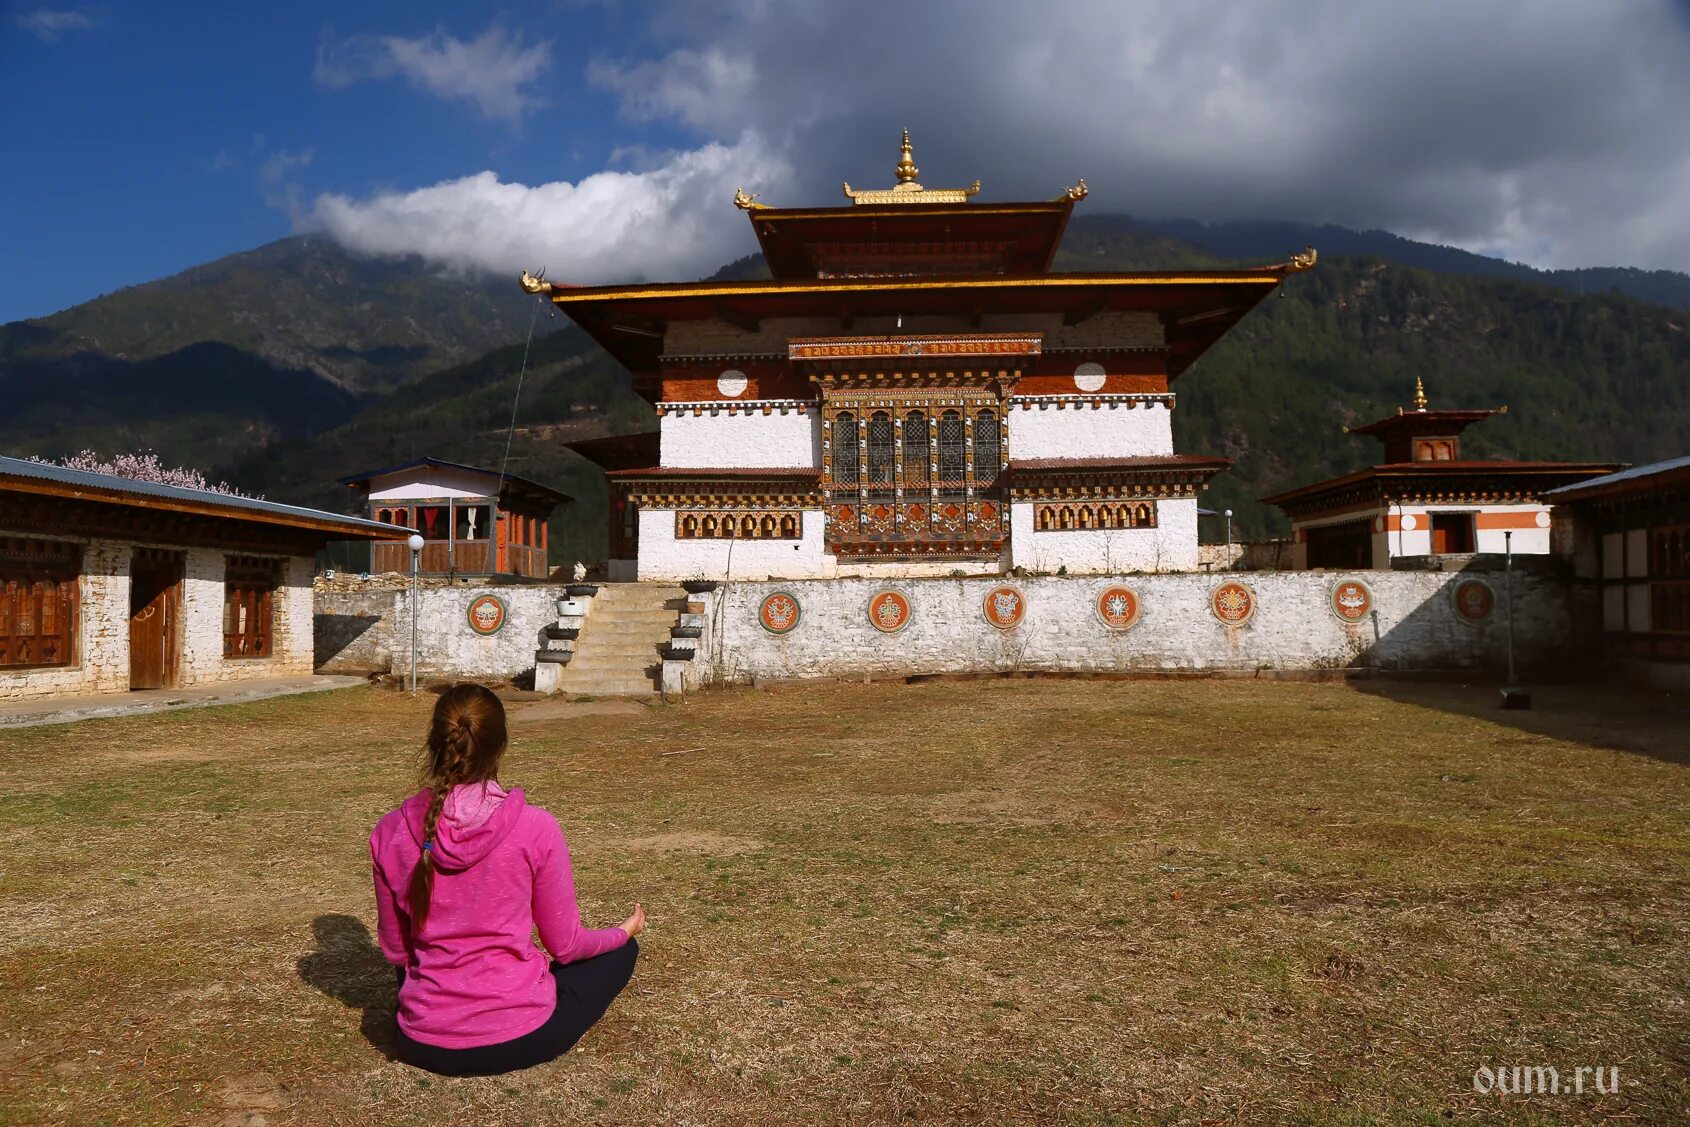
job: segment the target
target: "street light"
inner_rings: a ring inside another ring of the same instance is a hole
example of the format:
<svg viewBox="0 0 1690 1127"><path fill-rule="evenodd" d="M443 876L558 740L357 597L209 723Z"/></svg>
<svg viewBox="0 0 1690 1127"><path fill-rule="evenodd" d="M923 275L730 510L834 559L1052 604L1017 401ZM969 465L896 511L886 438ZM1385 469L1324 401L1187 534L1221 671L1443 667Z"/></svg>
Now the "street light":
<svg viewBox="0 0 1690 1127"><path fill-rule="evenodd" d="M420 534L413 533L408 537L407 544L411 552L411 649L410 672L410 692L415 694L417 686L418 612L420 555L425 543L424 539Z"/></svg>
<svg viewBox="0 0 1690 1127"><path fill-rule="evenodd" d="M1233 563L1231 550L1232 546L1232 526L1233 510L1229 508L1224 510L1226 537L1226 553L1223 567L1230 569Z"/></svg>

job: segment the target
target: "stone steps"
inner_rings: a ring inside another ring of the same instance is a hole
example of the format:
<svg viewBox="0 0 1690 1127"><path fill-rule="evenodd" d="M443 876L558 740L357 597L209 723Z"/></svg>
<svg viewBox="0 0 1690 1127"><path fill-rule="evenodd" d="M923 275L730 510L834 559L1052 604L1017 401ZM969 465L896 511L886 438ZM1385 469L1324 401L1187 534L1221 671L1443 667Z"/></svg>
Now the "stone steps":
<svg viewBox="0 0 1690 1127"><path fill-rule="evenodd" d="M686 604L686 593L678 587L631 583L601 585L575 643L574 656L560 671L556 691L569 695L642 696L655 694L661 663L660 649L670 641L670 634Z"/></svg>

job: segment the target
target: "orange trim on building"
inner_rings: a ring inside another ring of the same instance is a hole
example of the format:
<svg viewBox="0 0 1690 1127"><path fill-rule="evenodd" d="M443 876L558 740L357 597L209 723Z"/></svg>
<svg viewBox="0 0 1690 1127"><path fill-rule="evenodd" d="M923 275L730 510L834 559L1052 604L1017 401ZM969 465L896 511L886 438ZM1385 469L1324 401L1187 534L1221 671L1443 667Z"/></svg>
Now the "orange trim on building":
<svg viewBox="0 0 1690 1127"><path fill-rule="evenodd" d="M1540 513L1546 513L1548 509L1536 509L1529 511L1507 512L1487 512L1481 511L1476 514L1475 526L1479 530L1538 530L1546 527L1539 524L1537 518Z"/></svg>

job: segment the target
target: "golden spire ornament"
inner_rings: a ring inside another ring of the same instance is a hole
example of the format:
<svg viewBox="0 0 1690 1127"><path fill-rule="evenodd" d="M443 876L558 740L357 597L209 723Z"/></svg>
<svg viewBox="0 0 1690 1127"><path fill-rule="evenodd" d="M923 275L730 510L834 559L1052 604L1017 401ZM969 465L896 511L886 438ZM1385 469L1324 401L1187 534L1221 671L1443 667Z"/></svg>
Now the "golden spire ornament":
<svg viewBox="0 0 1690 1127"><path fill-rule="evenodd" d="M1427 410L1428 402L1421 377L1417 376L1414 401L1416 410L1423 411Z"/></svg>
<svg viewBox="0 0 1690 1127"><path fill-rule="evenodd" d="M914 164L912 145L909 132L907 128L902 133L901 151L900 159L896 167L896 179L901 183L908 183L916 180L919 174L919 168Z"/></svg>

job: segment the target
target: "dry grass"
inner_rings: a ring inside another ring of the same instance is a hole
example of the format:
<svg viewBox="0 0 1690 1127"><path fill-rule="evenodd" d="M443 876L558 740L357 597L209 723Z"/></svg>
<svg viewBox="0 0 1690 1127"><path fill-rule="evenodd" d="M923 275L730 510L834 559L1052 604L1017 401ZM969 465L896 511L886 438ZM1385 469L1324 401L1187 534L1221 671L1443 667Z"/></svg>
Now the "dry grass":
<svg viewBox="0 0 1690 1127"><path fill-rule="evenodd" d="M1671 698L1607 692L1542 693L1537 714L1501 714L1482 690L1208 682L1043 682L846 686L712 694L642 714L552 709L520 724L504 775L562 818L590 922L610 923L643 898L653 918L633 987L579 1050L555 1064L504 1078L443 1082L386 1060L377 1046L391 1034L391 980L370 945L367 829L407 788L429 699L364 689L241 706L0 734L6 783L0 806L0 1122L79 1124L1229 1123L1668 1122L1688 1114L1686 966L1690 961L1690 711ZM1474 1094L1478 1065L1620 1066L1622 1094L1526 1098Z"/></svg>

